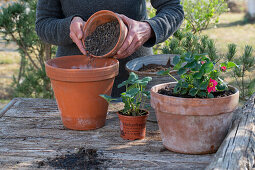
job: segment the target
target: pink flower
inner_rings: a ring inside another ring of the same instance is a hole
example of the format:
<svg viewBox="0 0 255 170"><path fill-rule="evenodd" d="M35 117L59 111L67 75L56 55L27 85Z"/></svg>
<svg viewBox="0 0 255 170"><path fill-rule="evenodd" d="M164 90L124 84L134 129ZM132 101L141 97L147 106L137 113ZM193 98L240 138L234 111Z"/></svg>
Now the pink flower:
<svg viewBox="0 0 255 170"><path fill-rule="evenodd" d="M209 85L208 83L207 90L209 94L212 90L214 92L217 90L215 88L217 85L218 84L217 81L210 78Z"/></svg>
<svg viewBox="0 0 255 170"><path fill-rule="evenodd" d="M205 62L206 61L201 61L202 66Z"/></svg>
<svg viewBox="0 0 255 170"><path fill-rule="evenodd" d="M225 72L227 68L225 67L227 66L223 66L219 69L221 69L221 71Z"/></svg>

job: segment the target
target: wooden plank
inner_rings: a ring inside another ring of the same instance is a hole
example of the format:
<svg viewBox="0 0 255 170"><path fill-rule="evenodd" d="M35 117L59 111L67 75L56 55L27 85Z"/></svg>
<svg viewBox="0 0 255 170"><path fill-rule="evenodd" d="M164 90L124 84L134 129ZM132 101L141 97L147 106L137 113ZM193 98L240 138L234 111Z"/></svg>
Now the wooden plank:
<svg viewBox="0 0 255 170"><path fill-rule="evenodd" d="M10 108L0 120L0 167L4 169L36 169L40 168L45 169L56 169L48 164L46 161L70 154L75 154L82 148L88 150L93 149L97 154L97 160L100 160L100 164L95 167L100 169L113 168L131 168L162 169L204 169L210 162L213 155L187 155L170 152L163 147L157 123L148 121L147 124L147 134L145 140L130 141L124 140L120 137L118 116L115 112L124 106L119 103L115 103L109 108L109 112L105 126L99 129L90 131L75 131L67 129L63 126L60 117L55 100L37 99L23 99L21 98Z"/></svg>
<svg viewBox="0 0 255 170"><path fill-rule="evenodd" d="M236 119L233 124L232 129L215 155L214 159L207 168L208 170L215 169L227 169L231 170L240 169L251 169L255 168L254 164L255 156L255 93L244 106L236 112Z"/></svg>
<svg viewBox="0 0 255 170"><path fill-rule="evenodd" d="M14 104L16 103L17 99L15 99L11 100L1 111L0 109L0 119Z"/></svg>

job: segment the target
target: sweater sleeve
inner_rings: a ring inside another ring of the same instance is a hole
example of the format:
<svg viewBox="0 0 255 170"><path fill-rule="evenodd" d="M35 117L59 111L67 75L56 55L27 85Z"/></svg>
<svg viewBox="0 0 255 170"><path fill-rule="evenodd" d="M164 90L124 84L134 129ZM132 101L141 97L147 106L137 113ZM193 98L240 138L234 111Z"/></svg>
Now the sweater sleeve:
<svg viewBox="0 0 255 170"><path fill-rule="evenodd" d="M156 16L150 19L143 20L149 23L151 27L155 34L155 37L148 40L144 45L146 47L151 47L158 43L159 43L163 42L173 34L180 26L184 18L184 12L182 7L180 4L180 0L151 0L152 7L153 6L156 10Z"/></svg>
<svg viewBox="0 0 255 170"><path fill-rule="evenodd" d="M37 6L36 17L36 31L39 37L44 41L51 44L63 46L68 45L73 43L69 35L70 33L70 25L72 18L76 15L68 17L64 17L63 13L61 9L61 5L60 0L38 0Z"/></svg>

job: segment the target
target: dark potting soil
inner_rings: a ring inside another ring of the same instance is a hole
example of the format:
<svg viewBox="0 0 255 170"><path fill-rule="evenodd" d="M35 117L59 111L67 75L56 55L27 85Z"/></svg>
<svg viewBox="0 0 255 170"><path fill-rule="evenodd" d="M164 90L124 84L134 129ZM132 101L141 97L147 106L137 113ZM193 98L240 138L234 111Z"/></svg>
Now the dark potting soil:
<svg viewBox="0 0 255 170"><path fill-rule="evenodd" d="M173 92L174 87L167 86L163 89L159 89L158 92L160 94L164 95L177 97L188 98L194 98L194 97L186 94L187 95L175 94ZM212 94L214 95L214 99L215 98L225 97L231 95L235 93L233 90L229 89L230 90L219 92L212 92ZM196 97L197 98L202 98L200 97Z"/></svg>
<svg viewBox="0 0 255 170"><path fill-rule="evenodd" d="M145 110L139 110L139 114L138 112L139 116L143 116L148 114L149 113ZM126 116L133 116L131 115L123 114L123 112L121 111L119 111L119 114Z"/></svg>
<svg viewBox="0 0 255 170"><path fill-rule="evenodd" d="M115 46L117 44L120 33L120 26L117 20L115 20L102 25L98 26L92 34L86 37L84 44L85 43L86 52L87 50L88 54L91 54L97 56L101 56L106 54L112 50Z"/></svg>
<svg viewBox="0 0 255 170"><path fill-rule="evenodd" d="M57 157L53 159L49 159L46 161L41 161L37 163L38 167L38 168L42 168L48 166L52 167L56 169L71 169L75 170L82 169L99 169L100 165L104 163L106 161L110 161L96 158L98 157L97 151L93 149L88 149L80 148L78 152L77 153L69 154Z"/></svg>
<svg viewBox="0 0 255 170"><path fill-rule="evenodd" d="M137 71L148 72L157 72L162 70L166 71L167 69L171 67L173 68L175 66L171 64L170 59L171 58L169 58L166 64L166 65L150 64L146 65L142 64L144 65Z"/></svg>

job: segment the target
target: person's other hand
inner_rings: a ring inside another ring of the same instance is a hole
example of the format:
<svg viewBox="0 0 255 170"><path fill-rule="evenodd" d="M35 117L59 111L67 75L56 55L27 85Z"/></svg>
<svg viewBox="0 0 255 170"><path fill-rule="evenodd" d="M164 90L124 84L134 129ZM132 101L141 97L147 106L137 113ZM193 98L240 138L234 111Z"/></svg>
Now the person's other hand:
<svg viewBox="0 0 255 170"><path fill-rule="evenodd" d="M148 39L152 37L154 33L150 26L147 22L140 22L129 18L124 15L120 14L119 15L128 28L128 33L126 38L122 46L114 57L118 59L126 58L127 57L134 53L137 49L143 45Z"/></svg>
<svg viewBox="0 0 255 170"><path fill-rule="evenodd" d="M70 27L70 37L72 40L77 46L81 52L82 54L86 55L86 52L84 48L81 39L82 41L83 35L83 27L85 23L82 18L78 17L74 17L71 22Z"/></svg>

